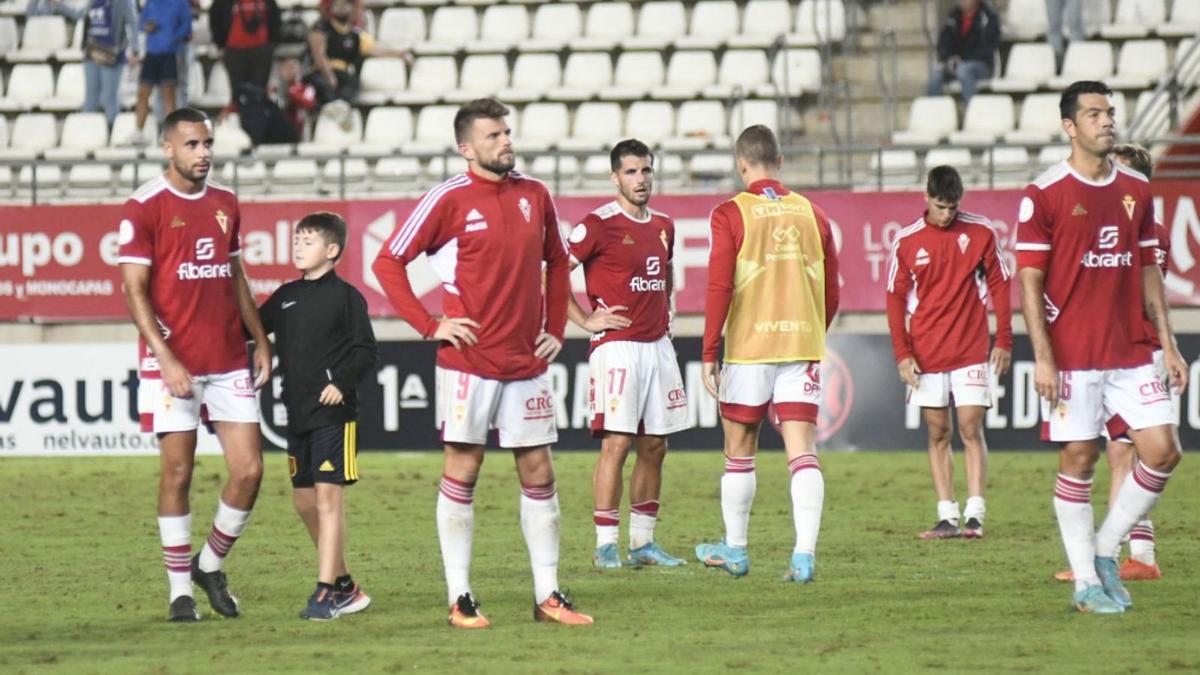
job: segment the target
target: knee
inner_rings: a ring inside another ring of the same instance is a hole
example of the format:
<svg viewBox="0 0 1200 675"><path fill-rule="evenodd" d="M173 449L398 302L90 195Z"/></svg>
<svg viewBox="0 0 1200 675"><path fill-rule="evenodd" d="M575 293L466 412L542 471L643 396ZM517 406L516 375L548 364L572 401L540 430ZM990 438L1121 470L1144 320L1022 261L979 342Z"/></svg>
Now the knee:
<svg viewBox="0 0 1200 675"><path fill-rule="evenodd" d="M959 436L964 444L976 444L982 442L983 438L983 424L976 422L960 423L959 426Z"/></svg>
<svg viewBox="0 0 1200 675"><path fill-rule="evenodd" d="M951 429L949 425L937 423L932 424L928 424L928 433L931 446L942 447L949 445L951 436Z"/></svg>
<svg viewBox="0 0 1200 675"><path fill-rule="evenodd" d="M623 435L611 434L605 437L601 445L601 454L608 459L623 462L631 449L633 444L631 436Z"/></svg>
<svg viewBox="0 0 1200 675"><path fill-rule="evenodd" d="M1155 471L1162 473L1169 473L1174 471L1182 459L1182 452L1177 444L1173 444L1153 458L1147 458L1149 461L1142 460L1148 467Z"/></svg>
<svg viewBox="0 0 1200 675"><path fill-rule="evenodd" d="M162 467L161 482L164 487L170 490L185 492L189 489L193 471L193 465L189 462L183 461L167 463Z"/></svg>
<svg viewBox="0 0 1200 675"><path fill-rule="evenodd" d="M637 455L639 460L661 464L667 452L667 444L665 438L655 437L644 443L639 445Z"/></svg>
<svg viewBox="0 0 1200 675"><path fill-rule="evenodd" d="M237 465L231 471L231 480L236 483L245 488L252 488L256 489L260 484L263 476L263 465L260 457Z"/></svg>

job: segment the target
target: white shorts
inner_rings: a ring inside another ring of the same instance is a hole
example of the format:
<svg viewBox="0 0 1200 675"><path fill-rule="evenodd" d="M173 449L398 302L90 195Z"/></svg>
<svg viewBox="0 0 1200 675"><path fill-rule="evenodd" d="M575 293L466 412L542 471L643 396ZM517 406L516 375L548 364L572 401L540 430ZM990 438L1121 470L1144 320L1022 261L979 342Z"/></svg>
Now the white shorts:
<svg viewBox="0 0 1200 675"><path fill-rule="evenodd" d="M1137 430L1165 424L1177 424L1177 418L1173 412L1170 392L1158 375L1154 363L1132 368L1104 370L1061 371L1061 401L1051 414L1048 402L1042 399L1042 440L1054 442L1087 441L1103 436L1118 437L1131 429Z"/></svg>
<svg viewBox="0 0 1200 675"><path fill-rule="evenodd" d="M139 385L139 411L143 430L160 434L165 433L196 430L201 423L224 421L259 424L259 409L251 375L247 368L227 373L192 377L192 398L178 398L172 395L161 379L142 379Z"/></svg>
<svg viewBox="0 0 1200 675"><path fill-rule="evenodd" d="M720 413L723 418L747 424L756 424L762 419L770 404L774 402L775 422L792 421L817 422L821 398L820 361L798 361L778 364L723 364L719 392Z"/></svg>
<svg viewBox="0 0 1200 675"><path fill-rule="evenodd" d="M501 381L440 367L436 371L437 423L441 429L443 442L484 445L490 430L498 429L499 445L506 448L518 448L548 445L557 441L556 409L548 372L526 380Z"/></svg>
<svg viewBox="0 0 1200 675"><path fill-rule="evenodd" d="M1165 367L1163 351L1160 349L1153 352L1153 363L1155 368L1156 376L1162 381L1168 392L1171 398L1172 422L1178 425L1181 412L1181 398L1179 394L1171 389L1169 382L1169 374ZM1126 443L1132 443L1132 439L1126 434L1119 434L1114 440ZM1108 438L1109 436L1106 428L1104 436Z"/></svg>
<svg viewBox="0 0 1200 675"><path fill-rule="evenodd" d="M589 358L589 399L593 434L598 436L606 431L643 435L667 435L687 428L687 397L671 340L665 336L654 342L616 341L601 344L594 349Z"/></svg>
<svg viewBox="0 0 1200 675"><path fill-rule="evenodd" d="M990 374L990 367L986 362L968 366L945 372L919 374L919 388L915 390L908 387L907 402L918 407L945 408L953 402L956 407L967 406L991 407Z"/></svg>

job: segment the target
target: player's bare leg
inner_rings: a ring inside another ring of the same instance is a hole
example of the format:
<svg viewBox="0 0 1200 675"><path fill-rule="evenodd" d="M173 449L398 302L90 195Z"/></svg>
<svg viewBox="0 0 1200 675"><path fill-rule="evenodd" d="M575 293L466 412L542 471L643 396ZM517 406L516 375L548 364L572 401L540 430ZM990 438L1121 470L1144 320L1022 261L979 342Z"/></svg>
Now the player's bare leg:
<svg viewBox="0 0 1200 675"><path fill-rule="evenodd" d="M760 422L746 423L722 417L724 437L725 472L721 479L721 504L726 536L717 544L704 543L698 544L695 550L697 558L707 566L722 568L735 577L746 575L750 569L746 551L750 513L756 490L755 456L757 451Z"/></svg>
<svg viewBox="0 0 1200 675"><path fill-rule="evenodd" d="M790 488L796 537L795 544L785 580L804 583L811 582L814 576L815 548L819 532L824 500L824 481L815 446L815 424L806 421L786 420L780 423L780 431L784 441L791 478Z"/></svg>
<svg viewBox="0 0 1200 675"><path fill-rule="evenodd" d="M596 532L596 545L593 560L594 565L599 568L619 568L621 564L617 545L619 537L619 512L623 481L623 469L626 458L633 445L634 437L630 434L606 432L602 438L600 453L593 473L594 521Z"/></svg>
<svg viewBox="0 0 1200 675"><path fill-rule="evenodd" d="M641 435L635 441L637 455L630 482L629 497L630 507L629 548L628 562L635 565L676 566L686 565L685 561L668 554L655 542L654 534L660 505L663 467L668 448L666 436Z"/></svg>
<svg viewBox="0 0 1200 675"><path fill-rule="evenodd" d="M447 443L444 448L444 468L437 503L436 518L450 608L449 625L460 628L486 628L490 623L478 610L478 604L471 592L469 577L473 539L473 497L475 485L484 459L484 446L478 445Z"/></svg>
<svg viewBox="0 0 1200 675"><path fill-rule="evenodd" d="M315 488L317 509L319 522L318 553L318 582L333 585L338 577L345 574L344 552L345 546L344 488L340 484L316 483Z"/></svg>
<svg viewBox="0 0 1200 675"><path fill-rule="evenodd" d="M928 457L933 485L936 492L938 521L933 528L920 534L920 539L940 539L957 537L961 535L959 506L955 499L953 484L953 462L951 444L951 436L953 432L953 424L948 407L942 408L923 407L922 412L927 429L928 443Z"/></svg>
<svg viewBox="0 0 1200 675"><path fill-rule="evenodd" d="M191 575L191 522L189 492L193 473L196 431L159 434L160 476L158 499L158 523L164 562L169 583L169 599L171 604L170 621L195 621L201 619L194 602Z"/></svg>
<svg viewBox="0 0 1200 675"><path fill-rule="evenodd" d="M318 547L319 541L320 524L317 505L317 490L313 488L296 488L293 492L293 504L297 513L300 517L306 528L315 547ZM349 574L343 551L335 566L334 572L336 577L341 577Z"/></svg>
<svg viewBox="0 0 1200 675"><path fill-rule="evenodd" d="M985 491L987 479L988 453L984 432L984 420L986 409L982 406L962 406L956 408L958 423L959 435L964 445L964 462L966 471L968 499L963 512L963 535L968 538L983 538L983 523L986 513Z"/></svg>

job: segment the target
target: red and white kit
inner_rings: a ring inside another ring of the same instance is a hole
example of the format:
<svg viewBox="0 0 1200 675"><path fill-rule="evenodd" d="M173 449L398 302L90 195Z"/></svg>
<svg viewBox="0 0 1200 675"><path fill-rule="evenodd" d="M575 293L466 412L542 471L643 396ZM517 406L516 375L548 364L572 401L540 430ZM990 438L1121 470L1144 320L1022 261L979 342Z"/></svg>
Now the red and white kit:
<svg viewBox="0 0 1200 675"><path fill-rule="evenodd" d="M928 223L925 216L899 232L892 246L887 285L887 317L897 363L912 357L920 370L920 388L908 391L909 402L922 407L947 407L953 399L954 404L991 407L987 302L990 296L997 318L996 348L1012 350L1010 276L995 233L986 217L960 211L953 222L944 228Z"/></svg>
<svg viewBox="0 0 1200 675"><path fill-rule="evenodd" d="M1113 437L1127 430L1173 423L1169 392L1156 374L1143 309L1142 268L1156 263L1158 241L1149 184L1144 176L1113 161L1110 174L1099 182L1089 181L1063 162L1048 170L1025 190L1018 216L1018 267L1034 267L1045 272L1045 308L1054 355L1062 380L1061 402L1053 412L1043 400L1043 439L1058 442L1092 440L1107 430Z"/></svg>
<svg viewBox="0 0 1200 675"><path fill-rule="evenodd" d="M567 240L572 260L583 265L588 295L593 309L619 306L629 308L621 314L631 320L630 327L593 334L591 340L589 362L592 427L594 435L608 431L632 434L666 435L687 428L687 400L675 353L667 333L670 319L671 267L674 239L674 222L665 214L651 210L645 220L633 219L615 200L597 209L575 226Z"/></svg>
<svg viewBox="0 0 1200 675"><path fill-rule="evenodd" d="M149 296L156 319L169 348L193 377L191 399L174 398L158 379L146 379L139 394L139 413L153 415L142 423L157 433L195 430L201 421L201 408L206 408L210 420L255 423L259 420L257 403L248 365L246 343L236 299L231 260L240 254L240 221L236 195L229 189L211 182L198 194L176 192L161 175L142 185L125 204L119 229L119 263L150 266ZM140 354L139 370L149 374L157 369L157 362L148 362L149 354Z"/></svg>
<svg viewBox="0 0 1200 675"><path fill-rule="evenodd" d="M541 182L512 171L499 181L490 181L467 171L428 191L381 251L372 268L399 315L423 335L431 338L439 322L424 309L408 281L406 265L424 252L444 285L443 312L447 318L470 318L482 326L474 330L480 342L458 349L446 341L439 347L437 357L437 416L445 442L484 444L490 429L498 429L501 447L525 447L543 445L557 440L554 403L546 373L548 363L534 354L538 334L545 331L561 341L564 335L569 287L567 254L549 192ZM545 289L541 276L545 262Z"/></svg>

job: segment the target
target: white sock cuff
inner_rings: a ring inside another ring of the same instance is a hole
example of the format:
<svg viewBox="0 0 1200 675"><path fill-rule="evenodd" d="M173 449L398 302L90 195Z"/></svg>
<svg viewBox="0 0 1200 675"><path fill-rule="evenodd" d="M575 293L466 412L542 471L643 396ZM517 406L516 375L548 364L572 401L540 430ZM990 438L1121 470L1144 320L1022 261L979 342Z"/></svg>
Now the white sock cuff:
<svg viewBox="0 0 1200 675"><path fill-rule="evenodd" d="M191 545L191 513L180 516L158 516L158 522L161 544L163 546L174 546Z"/></svg>
<svg viewBox="0 0 1200 675"><path fill-rule="evenodd" d="M241 532L245 527L251 514L251 511L237 509L228 505L224 501L219 499L216 514L214 518L214 523L219 529L228 534L235 536L239 536Z"/></svg>

